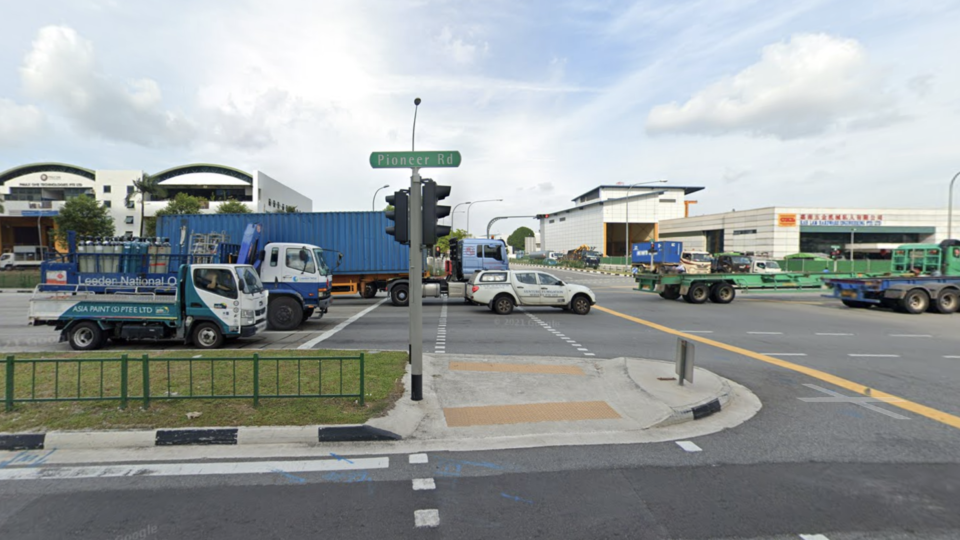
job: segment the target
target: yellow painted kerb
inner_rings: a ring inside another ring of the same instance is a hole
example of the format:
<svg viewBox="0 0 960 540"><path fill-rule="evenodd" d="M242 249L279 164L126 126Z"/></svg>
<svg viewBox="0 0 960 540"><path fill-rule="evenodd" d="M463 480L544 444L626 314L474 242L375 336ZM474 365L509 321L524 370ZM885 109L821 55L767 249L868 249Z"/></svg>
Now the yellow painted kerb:
<svg viewBox="0 0 960 540"><path fill-rule="evenodd" d="M866 386L845 379L825 372L752 351L699 336L689 334L655 323L624 314L595 304L594 308L609 314L673 335L712 346L803 374L865 396L876 398L892 405L958 429L960 429L960 417Z"/></svg>

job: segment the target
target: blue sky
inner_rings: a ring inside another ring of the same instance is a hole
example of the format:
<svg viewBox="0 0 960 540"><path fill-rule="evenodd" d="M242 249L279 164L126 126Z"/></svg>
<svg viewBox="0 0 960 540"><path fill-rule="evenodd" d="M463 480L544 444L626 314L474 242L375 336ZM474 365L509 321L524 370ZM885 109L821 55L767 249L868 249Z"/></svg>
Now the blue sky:
<svg viewBox="0 0 960 540"><path fill-rule="evenodd" d="M773 205L943 207L948 179L960 168L960 66L950 54L960 49L960 2L787 2L765 1L638 2L274 1L122 2L118 0L44 0L31 3L5 2L0 30L0 169L36 161L62 161L89 167L158 171L177 164L207 162L261 170L313 197L316 210L367 210L373 190L387 182L396 188L408 181L402 171L371 171L366 158L371 151L408 148L414 96L421 96L417 144L420 149L458 149L464 154L461 169L434 171L435 179L453 186L452 202L503 197L504 203L479 205L470 212L475 233L493 216L545 213L571 206L570 199L598 184L666 179L672 184L706 186L693 210L696 214ZM494 228L506 234L525 221L505 221Z"/></svg>

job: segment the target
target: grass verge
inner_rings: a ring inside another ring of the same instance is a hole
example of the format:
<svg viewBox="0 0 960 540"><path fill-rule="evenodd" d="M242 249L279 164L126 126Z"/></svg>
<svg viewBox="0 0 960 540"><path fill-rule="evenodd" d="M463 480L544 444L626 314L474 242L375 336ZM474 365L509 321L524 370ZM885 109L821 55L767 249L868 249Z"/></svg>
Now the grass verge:
<svg viewBox="0 0 960 540"><path fill-rule="evenodd" d="M357 357L360 351L312 350L269 350L260 354L260 399L258 407L254 407L253 392L253 365L251 353L228 349L213 351L163 351L149 352L149 407L145 409L142 397L144 385L142 354L149 351L97 351L86 353L26 353L15 355L14 397L19 398L51 398L55 397L118 398L107 401L71 401L16 404L13 411L5 413L0 405L0 432L174 428L179 427L340 424L360 423L385 413L402 394L401 381L408 355L402 352L378 352L365 355L364 405L355 397L294 397L276 398L269 395L324 394L359 394L359 362L355 360L336 361L336 357ZM120 409L121 381L120 357L128 353L128 406ZM65 363L33 363L28 359L70 359ZM5 398L6 374L0 365L0 392Z"/></svg>

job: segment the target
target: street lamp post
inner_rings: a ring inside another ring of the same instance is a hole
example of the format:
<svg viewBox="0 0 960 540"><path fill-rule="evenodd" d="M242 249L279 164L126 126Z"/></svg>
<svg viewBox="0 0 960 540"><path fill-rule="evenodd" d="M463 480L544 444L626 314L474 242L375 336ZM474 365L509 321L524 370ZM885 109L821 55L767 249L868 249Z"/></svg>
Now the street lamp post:
<svg viewBox="0 0 960 540"><path fill-rule="evenodd" d="M493 199L489 200L482 200L469 203L467 207L467 234L470 234L469 218L470 214L470 209L472 206L474 204L486 202L502 202L504 199Z"/></svg>
<svg viewBox="0 0 960 540"><path fill-rule="evenodd" d="M470 202L463 202L454 206L450 216L451 222L451 232L454 232L455 230L453 226L454 216L457 211L457 208L462 205L467 204L465 205L473 204Z"/></svg>
<svg viewBox="0 0 960 540"><path fill-rule="evenodd" d="M625 225L626 229L625 263L625 264L630 265L631 250L630 246L629 225L630 221L629 210L629 199L632 188L639 185L659 183L664 183L667 181L662 179L660 180L636 183L629 186L627 196L625 201L626 207Z"/></svg>
<svg viewBox="0 0 960 540"><path fill-rule="evenodd" d="M851 263L851 272L855 272L854 267L854 250L855 234L856 228L851 228L850 245L849 252Z"/></svg>
<svg viewBox="0 0 960 540"><path fill-rule="evenodd" d="M374 196L373 195L372 207L372 211L375 211L376 203L376 198L379 191L385 189L389 187L389 185L384 185L376 190Z"/></svg>
<svg viewBox="0 0 960 540"><path fill-rule="evenodd" d="M957 172L952 179L949 186L948 203L948 216L947 239L953 239L952 230L953 206L953 191L954 185L958 177L960 177L960 172Z"/></svg>

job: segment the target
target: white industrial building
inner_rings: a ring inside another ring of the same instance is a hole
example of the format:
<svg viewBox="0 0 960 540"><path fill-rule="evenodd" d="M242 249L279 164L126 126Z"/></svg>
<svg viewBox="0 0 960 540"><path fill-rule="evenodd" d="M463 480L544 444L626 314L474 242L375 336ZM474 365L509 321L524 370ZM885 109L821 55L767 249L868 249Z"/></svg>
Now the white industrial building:
<svg viewBox="0 0 960 540"><path fill-rule="evenodd" d="M106 206L114 220L116 235L137 236L140 230L140 195L134 192L133 182L142 179L146 173L138 170L93 170L62 163L39 163L16 167L0 173L0 194L3 210L0 214L0 251L5 251L16 245L50 245L50 231L53 227L53 220L66 200L81 194L91 195ZM247 172L224 166L208 164L192 164L168 169L152 175L168 193L163 199L153 199L147 194L144 208L145 216L152 216L180 192L202 197L209 201L201 212L212 213L226 200L233 199L243 203L254 212L277 212L293 205L299 211L312 212L312 200L259 171Z"/></svg>
<svg viewBox="0 0 960 540"><path fill-rule="evenodd" d="M898 245L906 243L937 243L948 238L946 210L926 209L884 209L805 207L768 207L764 208L666 220L660 221L659 236L661 240L682 241L687 248L702 249L713 253L724 252L738 252L779 258L796 253L829 253L835 245L847 256L852 252L855 258L884 257Z"/></svg>
<svg viewBox="0 0 960 540"><path fill-rule="evenodd" d="M545 251L565 252L585 244L607 256L624 256L628 251L628 233L630 243L652 241L658 237L658 224L664 220L682 218L687 214L687 206L694 202L687 199L688 195L703 189L698 187L655 185L601 185L573 199L574 207L543 215L540 222L541 247Z"/></svg>

